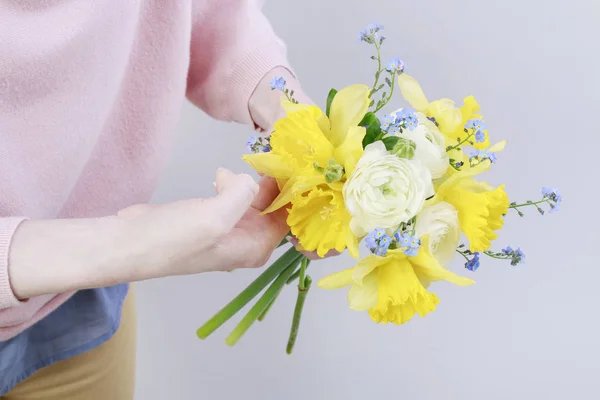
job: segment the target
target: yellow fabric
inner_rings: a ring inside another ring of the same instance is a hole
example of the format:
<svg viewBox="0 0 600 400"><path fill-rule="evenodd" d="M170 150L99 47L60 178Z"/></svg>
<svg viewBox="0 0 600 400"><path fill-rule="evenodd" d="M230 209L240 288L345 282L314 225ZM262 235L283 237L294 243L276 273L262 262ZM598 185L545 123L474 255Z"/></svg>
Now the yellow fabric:
<svg viewBox="0 0 600 400"><path fill-rule="evenodd" d="M98 347L80 355L54 364L40 370L17 386L1 399L7 400L134 400L136 348L136 326L135 297L131 286L124 304L120 328L110 340Z"/></svg>

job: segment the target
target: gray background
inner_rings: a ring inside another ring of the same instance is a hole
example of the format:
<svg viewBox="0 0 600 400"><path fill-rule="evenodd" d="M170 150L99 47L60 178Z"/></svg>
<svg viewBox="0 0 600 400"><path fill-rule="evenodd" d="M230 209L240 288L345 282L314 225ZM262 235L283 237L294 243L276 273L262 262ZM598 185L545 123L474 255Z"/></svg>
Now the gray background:
<svg viewBox="0 0 600 400"><path fill-rule="evenodd" d="M383 397L401 399L529 399L600 398L598 376L600 358L597 279L600 275L596 255L598 222L597 154L600 143L598 121L600 6L597 0L476 0L385 0L373 1L343 0L268 1L265 10L280 36L288 43L290 60L303 82L305 90L322 106L329 88L360 82L370 84L373 67L368 46L356 42L359 29L375 20L387 26L384 58L399 56L408 64L408 72L420 80L431 100L444 96L459 100L472 93L480 100L492 137L511 141L494 171L486 178L493 184L505 183L513 200L537 198L541 185L554 185L562 190L566 201L560 213L541 217L532 209L523 221L511 214L496 245L519 245L527 252L527 264L516 268L499 261L487 260L473 276L478 284L465 289L442 283L433 288L442 300L437 311L423 319L417 318L402 327L372 324L367 314L348 310L345 290L328 292L317 289L310 293L295 355L284 354L296 290L289 286L265 321L254 326L234 349L222 342L237 320L203 342L194 337L197 328L257 275L258 271L242 271L231 274L218 273L145 282L137 286L139 305L139 363L137 399L354 399ZM250 171L240 160L250 129L213 121L187 104L183 111L176 149L154 200L161 203L187 197L212 195L213 173L219 165L238 171ZM316 278L351 265L351 259L345 256L321 262L310 271ZM460 260L455 259L453 270L466 273Z"/></svg>

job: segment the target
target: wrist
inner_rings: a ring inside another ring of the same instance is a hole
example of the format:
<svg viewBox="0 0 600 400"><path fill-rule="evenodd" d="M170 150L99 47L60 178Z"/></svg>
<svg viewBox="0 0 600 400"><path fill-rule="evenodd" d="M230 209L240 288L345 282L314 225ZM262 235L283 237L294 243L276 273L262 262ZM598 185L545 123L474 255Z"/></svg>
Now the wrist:
<svg viewBox="0 0 600 400"><path fill-rule="evenodd" d="M287 96L279 90L273 90L270 85L271 80L276 77L285 79L287 88L294 91L294 97L300 104L314 104L303 91L297 79L287 68L281 67L277 67L268 72L261 80L252 94L249 100L249 106L250 114L255 124L260 130L267 131L271 131L275 122L286 115L281 106L281 101Z"/></svg>

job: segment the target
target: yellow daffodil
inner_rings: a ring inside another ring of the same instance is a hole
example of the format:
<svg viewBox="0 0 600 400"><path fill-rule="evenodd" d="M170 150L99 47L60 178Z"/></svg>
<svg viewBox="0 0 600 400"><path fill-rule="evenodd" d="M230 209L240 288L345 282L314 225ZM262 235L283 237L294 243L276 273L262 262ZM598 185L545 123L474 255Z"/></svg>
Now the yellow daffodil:
<svg viewBox="0 0 600 400"><path fill-rule="evenodd" d="M435 197L427 204L434 204L444 201L455 207L458 211L460 227L470 243L470 251L477 252L488 250L493 240L498 236L496 232L503 227L503 216L508 212L509 200L504 190L504 185L495 188L484 182L476 181L472 176L489 168L490 163L487 159L479 165L456 172L449 178L439 185Z"/></svg>
<svg viewBox="0 0 600 400"><path fill-rule="evenodd" d="M350 308L359 311L368 311L372 319L378 323L387 323L402 324L410 320L416 313L422 316L434 311L439 300L437 296L427 291L427 287L433 282L443 280L462 286L472 285L475 281L457 275L448 270L444 269L428 251L428 236L425 236L421 247L417 256L409 257L400 250L389 250L387 255L383 257L372 255L360 260L357 266L331 275L324 278L319 282L319 287L326 289L335 289L350 286L348 297Z"/></svg>
<svg viewBox="0 0 600 400"><path fill-rule="evenodd" d="M347 232L350 218L346 210L341 192L346 179L352 172L363 152L362 143L365 133L365 128L358 125L364 116L369 106L369 88L364 85L352 85L339 91L331 103L329 118L316 106L293 104L287 101L281 102L287 115L276 123L270 140L271 152L247 155L243 158L258 172L276 178L280 186L280 194L264 212L268 213L292 204L288 221L293 234L298 238L301 246L308 251L316 250L321 256L331 249L341 251L348 246L352 255L358 256L357 239Z"/></svg>
<svg viewBox="0 0 600 400"><path fill-rule="evenodd" d="M398 77L398 82L402 95L409 103L412 107L428 116L435 119L441 132L445 134L448 146L453 146L465 140L468 134L464 130L465 125L469 120L478 119L483 120L482 116L478 114L480 107L476 100L473 96L469 96L464 99L463 107L457 108L452 100L448 99L442 99L434 101L430 103L424 93L418 82L412 77L406 74L400 74ZM478 150L484 150L490 146L488 131L484 129L482 132L484 135L484 140L478 142L471 138L474 147Z"/></svg>
<svg viewBox="0 0 600 400"><path fill-rule="evenodd" d="M301 239L301 246L306 249L316 250L320 256L324 256L329 250L334 249L341 253L347 247L352 257L358 257L358 239L353 234L350 228L351 217L345 207L342 192L325 187L318 187L294 199L287 221L292 230L292 234Z"/></svg>

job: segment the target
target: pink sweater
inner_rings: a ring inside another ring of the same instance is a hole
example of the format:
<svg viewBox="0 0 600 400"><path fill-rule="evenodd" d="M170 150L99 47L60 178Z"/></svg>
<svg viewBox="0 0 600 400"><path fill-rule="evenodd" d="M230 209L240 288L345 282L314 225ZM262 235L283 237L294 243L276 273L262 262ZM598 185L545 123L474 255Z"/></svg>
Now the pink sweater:
<svg viewBox="0 0 600 400"><path fill-rule="evenodd" d="M9 254L11 239L18 226L25 218L36 219L107 216L128 205L148 201L155 190L158 175L164 164L185 96L214 118L253 125L248 108L248 99L261 78L274 67L287 65L285 48L260 10L260 0L126 0L73 0L69 1L37 0L33 2L0 1L0 341L9 339L48 314L69 298L72 293L44 296L21 302L14 297L9 280Z"/></svg>

